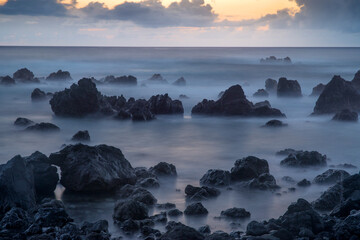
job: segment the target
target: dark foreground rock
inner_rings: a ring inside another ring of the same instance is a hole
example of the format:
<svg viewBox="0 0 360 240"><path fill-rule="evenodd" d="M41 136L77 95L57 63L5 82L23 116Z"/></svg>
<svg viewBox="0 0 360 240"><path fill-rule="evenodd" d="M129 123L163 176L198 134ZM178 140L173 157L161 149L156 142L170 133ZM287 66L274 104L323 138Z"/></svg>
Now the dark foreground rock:
<svg viewBox="0 0 360 240"><path fill-rule="evenodd" d="M32 72L26 68L24 68L17 70L13 75L13 79L18 82L23 83L37 83L40 81L36 78L34 78L34 76L33 72Z"/></svg>
<svg viewBox="0 0 360 240"><path fill-rule="evenodd" d="M208 210L199 202L198 203L194 203L187 206L184 212L185 215L206 215L208 214Z"/></svg>
<svg viewBox="0 0 360 240"><path fill-rule="evenodd" d="M250 212L247 211L243 208L232 208L222 211L221 212L221 216L231 218L237 218L235 219L244 218L249 218L251 216Z"/></svg>
<svg viewBox="0 0 360 240"><path fill-rule="evenodd" d="M34 125L30 126L25 129L27 131L34 131L47 132L60 131L60 128L54 124L50 123L46 123L42 122L43 123L37 123Z"/></svg>
<svg viewBox="0 0 360 240"><path fill-rule="evenodd" d="M278 84L276 80L272 79L270 79L270 78L266 80L265 83L265 87L266 91L271 92L276 92L277 90L277 86Z"/></svg>
<svg viewBox="0 0 360 240"><path fill-rule="evenodd" d="M348 109L352 111L356 111L356 112L360 111L360 95L356 89L352 86L351 82L345 80L339 76L334 76L331 81L327 84L325 88L319 97L314 108L313 114L328 114L340 112L344 109Z"/></svg>
<svg viewBox="0 0 360 240"><path fill-rule="evenodd" d="M122 222L128 220L143 220L149 217L148 215L148 211L149 211L146 205L138 201L134 200L129 200L125 201L118 201L115 205L113 217L116 221L118 221Z"/></svg>
<svg viewBox="0 0 360 240"><path fill-rule="evenodd" d="M20 117L16 119L14 123L14 125L19 126L27 126L35 123L32 120L25 118Z"/></svg>
<svg viewBox="0 0 360 240"><path fill-rule="evenodd" d="M235 163L235 165L231 170L231 180L234 181L245 181L253 179L258 177L262 174L267 173L269 173L269 166L267 161L253 156L250 156L245 158L237 160Z"/></svg>
<svg viewBox="0 0 360 240"><path fill-rule="evenodd" d="M90 192L113 191L122 186L129 183L134 184L136 180L136 176L134 170L129 162L125 158L120 149L105 145L89 146L81 144L69 145L67 146L59 152L49 155L50 163L60 167L61 171L61 183L68 191L83 192Z"/></svg>
<svg viewBox="0 0 360 240"><path fill-rule="evenodd" d="M351 175L347 172L343 170L340 170L330 169L319 175L314 178L313 182L319 184L334 184L339 181L341 181L350 176Z"/></svg>
<svg viewBox="0 0 360 240"><path fill-rule="evenodd" d="M154 114L182 114L184 113L184 109L180 100L172 100L167 94L163 95L159 95L153 96L148 100L150 111Z"/></svg>
<svg viewBox="0 0 360 240"><path fill-rule="evenodd" d="M199 187L195 187L191 185L187 185L185 189L185 193L190 201L196 201L207 200L207 199L216 197L220 195L220 191L218 189L210 187L205 186Z"/></svg>
<svg viewBox="0 0 360 240"><path fill-rule="evenodd" d="M350 111L349 109L345 109L335 114L335 116L331 119L336 121L353 122L357 122L358 120L358 113L353 111Z"/></svg>
<svg viewBox="0 0 360 240"><path fill-rule="evenodd" d="M203 101L194 106L192 110L192 114L210 115L237 116L252 117L250 116L261 117L267 117L271 116L276 117L282 117L286 116L279 110L268 106L255 107L253 103L247 100L242 88L240 85L234 85L225 91L221 97L218 101L204 99Z"/></svg>
<svg viewBox="0 0 360 240"><path fill-rule="evenodd" d="M313 88L312 92L310 96L315 97L316 97L320 96L323 91L324 90L326 85L325 85L321 83L319 84Z"/></svg>
<svg viewBox="0 0 360 240"><path fill-rule="evenodd" d="M267 122L264 126L265 127L284 127L288 125L289 124L286 124L279 120L271 120Z"/></svg>
<svg viewBox="0 0 360 240"><path fill-rule="evenodd" d="M205 238L204 236L194 229L185 225L181 223L169 222L166 228L167 230L160 238L159 240L183 240L187 239L196 240L204 240Z"/></svg>
<svg viewBox="0 0 360 240"><path fill-rule="evenodd" d="M8 86L13 85L15 84L15 80L9 76L4 76L6 77L0 77L0 85L3 85Z"/></svg>
<svg viewBox="0 0 360 240"><path fill-rule="evenodd" d="M226 186L230 185L231 178L230 173L231 172L217 169L211 169L207 171L207 172L200 180L200 184L203 185L213 186L217 187L222 186Z"/></svg>
<svg viewBox="0 0 360 240"><path fill-rule="evenodd" d="M173 83L173 85L178 86L186 86L186 79L185 81L184 77L182 77L178 79Z"/></svg>
<svg viewBox="0 0 360 240"><path fill-rule="evenodd" d="M51 81L63 81L61 80L65 81L72 80L70 73L67 71L58 70L57 72L54 72L49 75L46 79L46 80Z"/></svg>
<svg viewBox="0 0 360 240"><path fill-rule="evenodd" d="M278 82L277 91L277 96L280 97L301 97L302 95L301 89L300 85L297 80L289 80L285 78L280 78Z"/></svg>
<svg viewBox="0 0 360 240"><path fill-rule="evenodd" d="M82 142L86 141L90 141L90 136L88 131L86 130L82 131L79 131L73 136L71 140L74 141L78 141Z"/></svg>
<svg viewBox="0 0 360 240"><path fill-rule="evenodd" d="M157 176L177 176L177 174L176 167L172 164L171 164L164 162L160 162L160 163L154 166L149 169L149 172Z"/></svg>
<svg viewBox="0 0 360 240"><path fill-rule="evenodd" d="M157 200L149 191L142 187L130 185L129 183L121 188L117 191L117 195L121 198L127 200L134 200L142 203L148 206L154 206L157 202Z"/></svg>
<svg viewBox="0 0 360 240"><path fill-rule="evenodd" d="M31 94L31 98L33 101L36 100L34 101L38 100L42 100L46 99L47 96L46 93L38 88L35 88Z"/></svg>
<svg viewBox="0 0 360 240"><path fill-rule="evenodd" d="M264 89L260 89L252 95L255 97L268 97L269 95L269 93Z"/></svg>
<svg viewBox="0 0 360 240"><path fill-rule="evenodd" d="M322 166L326 166L327 164L327 159L326 155L322 155L322 154L316 151L310 151L312 152L306 151L296 151L295 153L287 155L289 156L280 162L281 166L294 167L299 167Z"/></svg>

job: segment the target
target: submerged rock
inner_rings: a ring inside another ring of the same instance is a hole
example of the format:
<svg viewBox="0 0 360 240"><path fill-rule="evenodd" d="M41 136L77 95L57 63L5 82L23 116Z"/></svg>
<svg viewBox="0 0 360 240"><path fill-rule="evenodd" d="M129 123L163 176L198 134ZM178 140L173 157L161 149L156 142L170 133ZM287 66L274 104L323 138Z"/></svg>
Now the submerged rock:
<svg viewBox="0 0 360 240"><path fill-rule="evenodd" d="M243 208L234 208L236 207L228 209L227 210L221 211L221 216L225 217L234 218L249 218L251 216L250 212L247 211Z"/></svg>
<svg viewBox="0 0 360 240"><path fill-rule="evenodd" d="M297 80L289 80L283 77L279 79L279 80L277 88L277 96L280 97L301 97L302 95L301 89L300 85Z"/></svg>
<svg viewBox="0 0 360 240"><path fill-rule="evenodd" d="M166 94L164 95L159 95L153 96L148 100L150 111L154 114L182 114L184 113L184 109L182 105L182 102L178 100L173 100Z"/></svg>
<svg viewBox="0 0 360 240"><path fill-rule="evenodd" d="M325 85L321 83L319 84L313 88L312 92L310 96L315 97L316 97L320 96L323 91L324 90L326 85Z"/></svg>
<svg viewBox="0 0 360 240"><path fill-rule="evenodd" d="M15 84L15 80L9 76L4 76L6 77L0 77L0 83L1 85L5 85L8 86L13 85Z"/></svg>
<svg viewBox="0 0 360 240"><path fill-rule="evenodd" d="M283 127L289 125L287 124L286 124L279 120L271 120L267 122L264 126L265 127Z"/></svg>
<svg viewBox="0 0 360 240"><path fill-rule="evenodd" d="M358 120L358 113L356 112L350 111L349 109L345 109L335 114L335 116L331 119L337 121L353 122L357 122Z"/></svg>
<svg viewBox="0 0 360 240"><path fill-rule="evenodd" d="M57 72L54 72L49 75L46 79L46 80L51 81L71 80L72 80L70 73L67 71L58 70Z"/></svg>
<svg viewBox="0 0 360 240"><path fill-rule="evenodd" d="M198 203L194 203L187 206L184 212L185 215L206 215L208 214L208 210L199 202Z"/></svg>
<svg viewBox="0 0 360 240"><path fill-rule="evenodd" d="M55 131L59 131L60 129L59 127L54 124L50 123L46 123L42 122L43 123L37 123L34 125L30 126L25 129L27 131L40 131L44 132Z"/></svg>
<svg viewBox="0 0 360 240"><path fill-rule="evenodd" d="M250 156L245 158L237 160L235 163L235 165L231 170L231 180L236 181L245 181L253 179L258 177L262 174L265 173L269 173L269 166L267 161L253 156Z"/></svg>
<svg viewBox="0 0 360 240"><path fill-rule="evenodd" d="M40 81L36 78L34 78L34 76L33 72L32 72L26 68L24 68L17 70L13 75L13 79L16 81L23 83L37 83Z"/></svg>
<svg viewBox="0 0 360 240"><path fill-rule="evenodd" d="M227 171L216 169L210 169L212 170L208 170L206 174L200 179L200 184L203 185L215 186L217 187L222 186L226 186L230 185L231 178L230 173L231 172Z"/></svg>
<svg viewBox="0 0 360 240"><path fill-rule="evenodd" d="M276 92L277 90L277 88L278 84L276 80L269 78L265 81L265 87L266 91L271 92Z"/></svg>
<svg viewBox="0 0 360 240"><path fill-rule="evenodd" d="M34 100L42 100L46 99L47 96L46 93L38 88L35 88L31 94L31 99Z"/></svg>
<svg viewBox="0 0 360 240"><path fill-rule="evenodd" d="M252 95L255 97L268 97L269 95L269 94L266 90L262 89L260 89Z"/></svg>
<svg viewBox="0 0 360 240"><path fill-rule="evenodd" d="M82 131L79 131L73 136L71 140L74 141L90 141L90 136L88 131L86 130Z"/></svg>
<svg viewBox="0 0 360 240"><path fill-rule="evenodd" d="M16 119L14 123L14 125L19 126L27 126L35 123L29 119L20 117Z"/></svg>
<svg viewBox="0 0 360 240"><path fill-rule="evenodd" d="M279 163L283 166L294 167L300 167L319 166L326 166L327 164L327 159L326 155L323 155L316 151L310 151L312 152L306 151L298 151L292 154L288 154L290 155Z"/></svg>
<svg viewBox="0 0 360 240"><path fill-rule="evenodd" d="M186 79L185 81L184 77L182 77L178 79L173 83L173 85L178 86L186 86Z"/></svg>
<svg viewBox="0 0 360 240"><path fill-rule="evenodd" d="M81 144L67 146L59 152L51 154L49 158L51 163L60 167L61 171L61 184L68 190L76 192L91 192L112 191L128 183L134 184L136 180L136 176L134 170L129 162L125 158L120 149L105 145L89 146Z"/></svg>
<svg viewBox="0 0 360 240"><path fill-rule="evenodd" d="M350 176L351 175L347 172L343 170L340 170L330 169L319 175L314 178L313 182L319 184L333 184L346 178Z"/></svg>

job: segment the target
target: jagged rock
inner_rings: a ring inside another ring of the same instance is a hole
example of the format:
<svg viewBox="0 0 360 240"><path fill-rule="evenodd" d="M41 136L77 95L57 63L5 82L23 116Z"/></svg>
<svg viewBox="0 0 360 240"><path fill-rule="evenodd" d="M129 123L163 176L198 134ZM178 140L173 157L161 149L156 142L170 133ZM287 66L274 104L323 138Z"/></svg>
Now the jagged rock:
<svg viewBox="0 0 360 240"><path fill-rule="evenodd" d="M160 75L162 74L154 74L152 77L147 80L148 83L163 84L168 84L168 81L164 78Z"/></svg>
<svg viewBox="0 0 360 240"><path fill-rule="evenodd" d="M329 167L333 168L337 168L350 169L356 169L357 167L351 164L345 163L344 164L330 165Z"/></svg>
<svg viewBox="0 0 360 240"><path fill-rule="evenodd" d="M165 162L161 162L154 166L149 169L149 172L157 176L177 176L177 174L176 167L172 164L170 164Z"/></svg>
<svg viewBox="0 0 360 240"><path fill-rule="evenodd" d="M145 188L159 188L160 186L159 181L155 178L144 178L146 179L141 179L141 180L137 182L137 186L138 185Z"/></svg>
<svg viewBox="0 0 360 240"><path fill-rule="evenodd" d="M269 95L269 93L264 89L260 89L252 95L255 97L268 97Z"/></svg>
<svg viewBox="0 0 360 240"><path fill-rule="evenodd" d="M286 116L277 109L268 107L268 106L255 107L251 102L247 100L242 88L240 85L234 85L225 91L219 100L216 101L204 99L203 101L194 106L192 110L192 114L214 115L237 116L254 116L259 117L272 116L282 117Z"/></svg>
<svg viewBox="0 0 360 240"><path fill-rule="evenodd" d="M244 181L251 180L251 179L259 177L261 174L265 173L269 173L269 166L267 161L266 160L257 158L257 157L250 156L245 158L237 160L235 163L235 165L231 170L231 180L236 181Z"/></svg>
<svg viewBox="0 0 360 240"><path fill-rule="evenodd" d="M330 169L319 175L314 178L313 182L319 184L333 184L346 178L350 176L351 175L347 172L343 170L340 170Z"/></svg>
<svg viewBox="0 0 360 240"><path fill-rule="evenodd" d="M104 83L114 84L131 85L137 85L137 78L131 75L129 75L127 76L116 77L112 76L108 76L104 79Z"/></svg>
<svg viewBox="0 0 360 240"><path fill-rule="evenodd" d="M225 217L234 218L249 218L251 216L250 212L247 211L243 208L237 208L233 207L235 208L231 208L224 211L221 211L221 216Z"/></svg>
<svg viewBox="0 0 360 240"><path fill-rule="evenodd" d="M199 202L198 203L194 203L187 206L184 212L185 215L204 215L208 214L208 210Z"/></svg>
<svg viewBox="0 0 360 240"><path fill-rule="evenodd" d="M268 173L264 173L259 176L258 177L251 180L246 184L246 186L252 189L267 190L280 188L276 183L276 181L274 177L270 174Z"/></svg>
<svg viewBox="0 0 360 240"><path fill-rule="evenodd" d="M134 185L136 178L134 170L129 162L125 158L120 149L105 145L89 146L81 144L67 146L59 152L51 154L49 158L51 163L60 167L61 171L61 184L68 190L78 192L86 192L111 191L124 185L129 183Z"/></svg>
<svg viewBox="0 0 360 240"><path fill-rule="evenodd" d="M26 68L24 68L17 70L13 75L13 79L16 81L24 83L37 83L40 81L36 78L34 78L34 76L33 72L32 72Z"/></svg>
<svg viewBox="0 0 360 240"><path fill-rule="evenodd" d="M306 179L304 179L297 183L297 186L303 187L307 187L311 185L311 182Z"/></svg>
<svg viewBox="0 0 360 240"><path fill-rule="evenodd" d="M128 112L124 110L120 110L116 115L115 118L120 120L124 120L131 119L132 117L132 115Z"/></svg>
<svg viewBox="0 0 360 240"><path fill-rule="evenodd" d="M152 206L156 204L157 200L149 191L144 188L131 185L127 184L128 185L123 186L118 192L119 197L124 198L126 198L141 202L142 203L149 206Z"/></svg>
<svg viewBox="0 0 360 240"><path fill-rule="evenodd" d="M277 96L280 97L301 97L302 95L301 89L300 85L297 80L287 80L287 79L283 77L279 79L279 80L277 88Z"/></svg>
<svg viewBox="0 0 360 240"><path fill-rule="evenodd" d="M339 121L356 122L358 121L358 113L356 112L350 111L349 109L345 109L341 111L335 114L335 115L332 119L332 120Z"/></svg>
<svg viewBox="0 0 360 240"><path fill-rule="evenodd" d="M276 92L277 90L277 86L278 84L276 80L268 78L265 82L265 87L266 91L271 92Z"/></svg>
<svg viewBox="0 0 360 240"><path fill-rule="evenodd" d="M229 235L229 234L222 231L217 231L205 237L205 240L235 240L235 238Z"/></svg>
<svg viewBox="0 0 360 240"><path fill-rule="evenodd" d="M290 58L291 57L280 58L276 58L275 56L271 56L264 59L263 57L260 61L260 63L265 64L291 64L292 62Z"/></svg>
<svg viewBox="0 0 360 240"><path fill-rule="evenodd" d="M82 131L79 131L73 136L71 140L74 141L90 141L90 136L88 131L86 130Z"/></svg>
<svg viewBox="0 0 360 240"><path fill-rule="evenodd" d="M154 221L156 223L166 223L167 221L167 216L166 212L162 212L159 214L157 214L150 217L150 219Z"/></svg>
<svg viewBox="0 0 360 240"><path fill-rule="evenodd" d="M288 149L281 150L276 153L276 155L287 156L291 154L296 154L297 152L301 152L290 148L286 148Z"/></svg>
<svg viewBox="0 0 360 240"><path fill-rule="evenodd" d="M65 207L61 201L57 200L51 200L42 204L35 210L34 215L34 222L42 227L63 227L65 224L73 221L65 211Z"/></svg>
<svg viewBox="0 0 360 240"><path fill-rule="evenodd" d="M286 124L279 120L271 120L267 122L264 126L267 127L283 127L289 125L287 124Z"/></svg>
<svg viewBox="0 0 360 240"><path fill-rule="evenodd" d="M327 164L327 159L326 155L323 155L316 151L310 151L312 152L306 151L298 151L293 154L288 154L290 155L279 163L283 166L294 167L299 167L320 166L326 166Z"/></svg>
<svg viewBox="0 0 360 240"><path fill-rule="evenodd" d="M27 126L35 123L29 119L20 117L16 119L14 123L14 125L19 126Z"/></svg>
<svg viewBox="0 0 360 240"><path fill-rule="evenodd" d="M59 127L54 124L50 123L46 123L42 122L43 123L37 123L34 125L30 126L25 129L27 131L40 131L44 132L53 131L59 131L60 129Z"/></svg>
<svg viewBox="0 0 360 240"><path fill-rule="evenodd" d="M181 99L189 99L189 97L188 96L184 94L180 94L179 97Z"/></svg>
<svg viewBox="0 0 360 240"><path fill-rule="evenodd" d="M314 108L313 114L325 114L336 113L344 109L348 109L352 111L356 111L356 112L360 111L360 95L357 91L352 85L351 83L343 79L339 76L334 76L331 81L327 84L325 88L319 97Z"/></svg>
<svg viewBox="0 0 360 240"><path fill-rule="evenodd" d="M31 94L31 99L34 100L42 100L46 99L47 96L46 93L38 88L35 88Z"/></svg>
<svg viewBox="0 0 360 240"><path fill-rule="evenodd" d="M187 185L185 189L185 193L190 200L194 201L198 201L205 200L207 199L216 197L220 195L220 191L218 189L210 187L202 186L204 187L195 187L191 185Z"/></svg>
<svg viewBox="0 0 360 240"><path fill-rule="evenodd" d="M254 107L257 108L266 107L271 108L271 105L269 101L265 100L266 101L259 102L254 104Z"/></svg>
<svg viewBox="0 0 360 240"><path fill-rule="evenodd" d="M198 229L198 233L199 232L204 235L207 235L211 233L211 231L209 225L206 225L201 227Z"/></svg>
<svg viewBox="0 0 360 240"><path fill-rule="evenodd" d="M185 81L184 77L182 77L178 79L173 83L173 85L178 86L186 86L186 79Z"/></svg>
<svg viewBox="0 0 360 240"><path fill-rule="evenodd" d="M174 217L178 216L183 215L183 211L182 213L181 211L177 209L173 209L171 210L170 210L167 212L168 216Z"/></svg>
<svg viewBox="0 0 360 240"><path fill-rule="evenodd" d="M70 80L72 80L70 73L67 71L58 70L57 72L54 72L49 75L46 79L46 80L51 81Z"/></svg>
<svg viewBox="0 0 360 240"><path fill-rule="evenodd" d="M360 234L360 228L359 224L360 220L360 211L355 211L352 213L343 220L345 221L341 221L334 226L335 235L336 239L357 239Z"/></svg>
<svg viewBox="0 0 360 240"><path fill-rule="evenodd" d="M8 85L13 85L15 84L15 80L9 76L4 76L6 77L0 77L0 83L1 85L5 85L10 86Z"/></svg>
<svg viewBox="0 0 360 240"><path fill-rule="evenodd" d="M128 110L129 113L131 113L133 122L134 121L147 121L155 119L155 117L153 113L151 111L149 105L147 101L143 99L139 99L134 102Z"/></svg>
<svg viewBox="0 0 360 240"><path fill-rule="evenodd" d="M115 205L113 217L116 221L118 221L122 222L128 220L142 220L148 218L148 209L145 204L135 200L129 200L127 201L118 201Z"/></svg>
<svg viewBox="0 0 360 240"><path fill-rule="evenodd" d="M184 113L184 109L180 100L172 100L167 94L163 95L159 95L153 96L148 100L150 111L154 114L182 114Z"/></svg>
<svg viewBox="0 0 360 240"><path fill-rule="evenodd" d="M147 168L143 167L138 167L136 168L135 169L135 173L137 178L141 179L150 178L156 178L156 175L150 172Z"/></svg>
<svg viewBox="0 0 360 240"><path fill-rule="evenodd" d="M355 88L359 90L360 88L360 69L355 75L351 83L352 83L352 84Z"/></svg>
<svg viewBox="0 0 360 240"><path fill-rule="evenodd" d="M158 239L161 240L191 240L204 240L205 237L197 231L196 230L181 223L170 222L167 226L167 232L166 232Z"/></svg>
<svg viewBox="0 0 360 240"><path fill-rule="evenodd" d="M324 90L326 85L325 85L321 83L319 84L313 88L312 92L310 96L315 97L316 97L320 96L323 91Z"/></svg>
<svg viewBox="0 0 360 240"><path fill-rule="evenodd" d="M217 186L215 187L222 186L226 186L230 185L230 179L231 181L230 173L231 172L217 169L210 169L212 170L208 170L206 174L200 179L200 184L202 185Z"/></svg>

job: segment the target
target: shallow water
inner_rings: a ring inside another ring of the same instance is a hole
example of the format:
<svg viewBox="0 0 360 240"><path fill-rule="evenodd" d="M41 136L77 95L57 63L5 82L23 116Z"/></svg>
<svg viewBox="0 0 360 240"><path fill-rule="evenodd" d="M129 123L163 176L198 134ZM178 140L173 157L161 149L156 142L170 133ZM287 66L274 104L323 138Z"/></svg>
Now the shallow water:
<svg viewBox="0 0 360 240"><path fill-rule="evenodd" d="M63 144L71 144L70 137L79 130L89 129L93 145L105 143L120 148L133 167L143 166L150 167L162 161L176 164L178 175L176 180L161 179L161 188L152 191L159 203L174 202L182 212L186 205L184 189L187 184L198 185L201 177L208 169L215 168L230 170L236 159L252 155L268 160L271 172L282 188L278 192L281 196L271 192L222 189L222 193L218 198L202 202L209 211L209 215L203 218L183 217L176 219L196 228L209 223L212 231L221 230L229 232L233 230L245 230L248 220L263 220L282 215L290 203L301 197L311 201L317 198L327 187L313 185L308 188L299 188L294 192L283 193L290 185L280 180L283 176L288 175L299 181L305 178L311 180L318 174L323 172L328 168L304 169L291 169L280 167L281 157L274 155L277 151L286 148L316 150L328 156L331 160L329 164L349 163L358 166L360 134L360 124L330 122L331 116L309 117L317 99L308 96L315 85L328 82L335 73L351 80L360 65L360 48L352 48L184 48L36 48L0 48L0 76L10 74L22 67L28 67L38 76L45 76L58 69L69 70L75 80L85 76L103 77L109 74L121 75L130 74L137 76L140 82L159 72L171 82L184 75L189 85L184 87L150 85L146 87L98 86L99 91L107 95L122 95L126 97L147 98L155 94L168 93L173 98L178 98L179 94L185 94L191 98L182 101L185 108L185 116L158 116L158 120L142 123L134 123L130 121L118 121L111 118L90 117L78 119L54 117L48 101L34 102L30 101L30 93L36 86L47 92L60 91L72 83L46 83L0 88L0 163L4 163L17 154L28 155L37 150L47 154L58 151ZM264 87L264 80L269 77L277 79L282 76L299 80L305 97L295 99L279 98L272 96L268 99L274 107L278 108L288 116L284 121L290 125L284 128L270 129L261 127L268 119L259 118L215 117L191 117L191 108L204 98L216 99L219 92L236 83L241 84L250 101L257 102L265 99L251 97L256 90ZM119 228L112 224L112 214L115 198L110 196L95 197L87 196L69 196L66 192L58 195L65 203L71 216L78 222L105 219L109 220L111 232L115 235L121 234ZM13 121L20 116L29 118L36 122L52 122L62 129L57 133L30 133L13 126ZM234 227L229 221L214 219L221 211L231 207L243 207L252 213L251 218ZM294 65L262 65L258 63L259 59L272 55L279 57L291 56ZM349 169L349 173L355 173L359 169Z"/></svg>

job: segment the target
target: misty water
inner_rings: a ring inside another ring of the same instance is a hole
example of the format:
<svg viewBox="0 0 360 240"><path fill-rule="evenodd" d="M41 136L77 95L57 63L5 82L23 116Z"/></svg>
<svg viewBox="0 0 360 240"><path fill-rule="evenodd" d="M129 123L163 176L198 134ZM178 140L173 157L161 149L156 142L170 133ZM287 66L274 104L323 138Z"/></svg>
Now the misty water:
<svg viewBox="0 0 360 240"><path fill-rule="evenodd" d="M279 166L283 157L275 155L277 151L287 148L302 150L315 150L330 157L329 165L349 163L359 167L360 124L356 123L341 123L331 121L332 116L310 117L317 98L309 96L313 87L320 83L328 83L335 74L348 80L352 79L356 71L360 69L360 48L72 48L0 47L0 76L11 75L19 68L28 67L37 77L44 77L59 69L70 71L75 82L83 77L94 77L99 79L108 75L118 76L132 74L138 78L138 87L99 85L97 89L106 95L123 95L127 98L132 97L149 99L152 95L168 93L175 100L183 93L190 98L182 100L185 110L184 116L157 116L156 120L148 122L119 121L110 117L62 118L54 116L48 101L32 102L29 95L36 86L47 92L59 91L70 86L72 82L60 83L20 84L10 87L0 87L0 164L5 163L15 155L27 156L37 150L47 154L61 150L62 144L73 144L70 140L73 134L80 130L89 130L91 138L90 145L107 144L120 148L133 167L149 167L163 161L176 165L178 175L176 179L160 179L161 187L151 191L160 203L173 202L182 212L187 205L184 189L187 184L198 186L200 177L209 169L219 169L230 170L236 160L251 155L266 159L270 166L270 172L282 188L275 192L223 188L219 197L202 202L209 211L208 217L189 217L169 218L196 228L209 224L212 231L221 230L228 232L245 229L249 220L263 220L280 217L286 210L288 205L300 197L313 202L328 186L313 185L307 188L298 188L294 193L286 190L292 186L280 179L284 176L290 176L299 181L306 177L309 181L329 168L290 169ZM204 98L216 100L219 93L234 84L241 84L249 100L255 103L266 99L251 97L256 90L264 87L264 83L267 78L277 79L282 76L299 81L304 96L297 99L269 97L270 104L285 113L288 127L270 129L261 127L269 118L216 117L191 117L191 108ZM121 230L111 221L116 196L73 196L58 188L57 197L63 200L71 217L77 222L108 219L113 236L121 235ZM62 131L53 133L33 133L14 126L13 122L18 117L25 117L37 122L51 122L60 127ZM251 218L234 224L230 221L215 219L221 211L232 207L242 207L251 212ZM140 86L141 81L148 79L153 73L160 73L171 83L182 76L187 80L187 87L178 87L171 85L154 85ZM294 62L290 65L278 65L260 64L259 59L271 55L282 57L289 56ZM352 174L359 169L345 169ZM151 209L152 213L158 213L158 209ZM158 225L158 229L164 229L164 225Z"/></svg>

